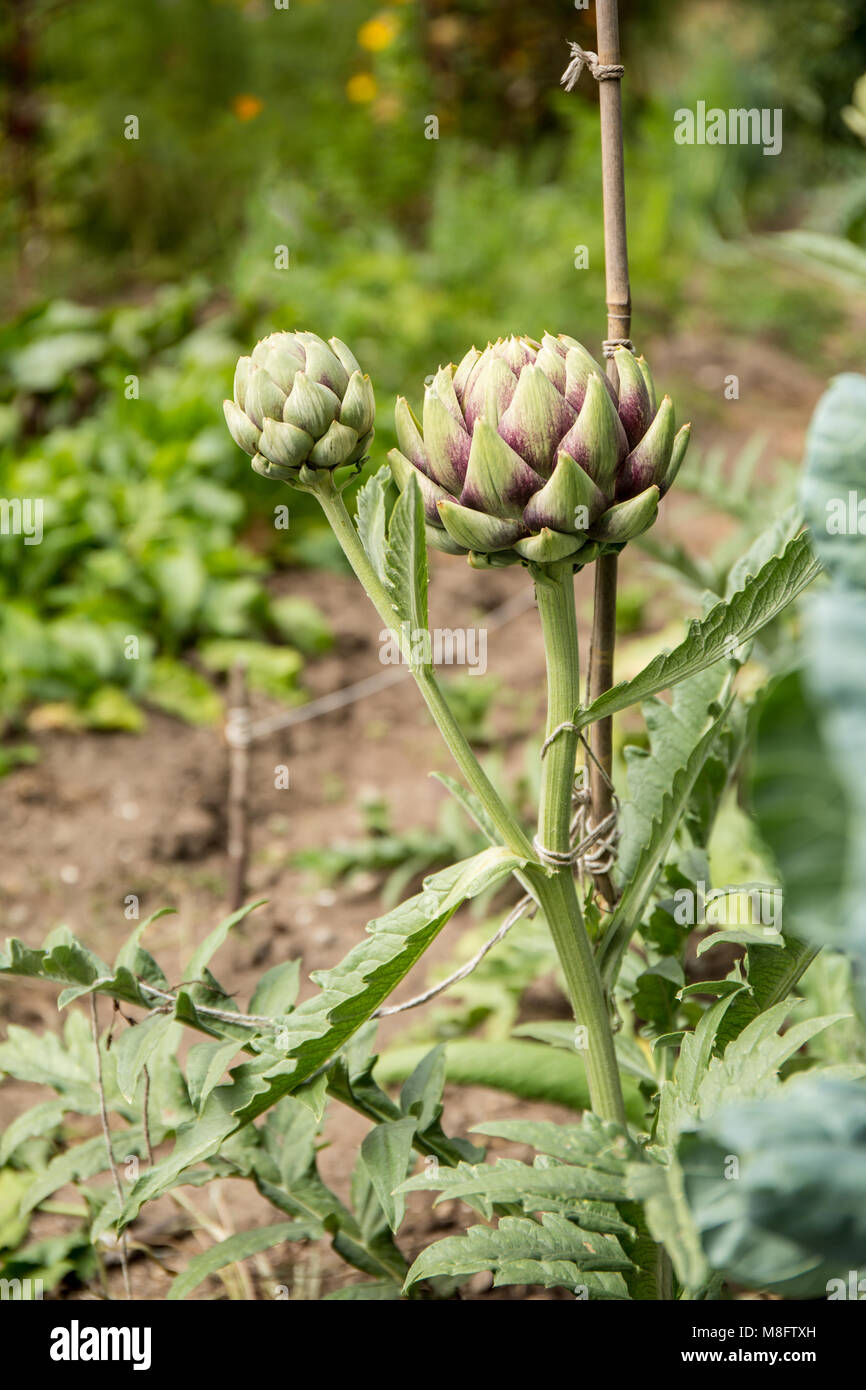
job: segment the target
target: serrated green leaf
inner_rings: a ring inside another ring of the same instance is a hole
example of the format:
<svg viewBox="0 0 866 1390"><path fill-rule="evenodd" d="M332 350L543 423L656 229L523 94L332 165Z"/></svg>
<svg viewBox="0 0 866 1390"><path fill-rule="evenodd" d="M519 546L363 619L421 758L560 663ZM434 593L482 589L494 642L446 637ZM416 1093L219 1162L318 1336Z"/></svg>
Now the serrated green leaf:
<svg viewBox="0 0 866 1390"><path fill-rule="evenodd" d="M30 1139L40 1137L51 1132L60 1125L65 1114L72 1108L68 1100L62 1099L56 1099L43 1102L19 1115L7 1126L0 1137L0 1168L6 1163L20 1145ZM94 1094L91 1107L81 1112L76 1104L75 1110L79 1113L96 1113L98 1108L98 1099Z"/></svg>
<svg viewBox="0 0 866 1390"><path fill-rule="evenodd" d="M380 580L386 583L386 491L391 479L391 471L387 465L382 465L359 490L357 496L357 526L363 547Z"/></svg>
<svg viewBox="0 0 866 1390"><path fill-rule="evenodd" d="M820 573L821 566L812 553L809 536L804 533L788 543L782 555L772 557L755 576L728 600L720 601L702 619L691 621L687 638L673 651L656 656L638 676L614 686L586 708L575 711L574 722L581 729L660 692L671 688L731 655L783 611Z"/></svg>
<svg viewBox="0 0 866 1390"><path fill-rule="evenodd" d="M393 600L398 621L407 623L413 634L426 631L428 622L427 597L428 573L423 504L419 486L412 475L398 498L391 515L385 559L386 583Z"/></svg>
<svg viewBox="0 0 866 1390"><path fill-rule="evenodd" d="M227 1137L271 1107L282 1096L298 1088L346 1043L407 973L463 901L507 877L524 863L502 848L486 850L427 879L423 891L387 915L369 924L369 934L336 968L312 976L321 990L287 1017L280 1041L286 1055L275 1062L272 1055L235 1067L228 1082L213 1089L198 1120L182 1128L173 1153L149 1170L134 1188L125 1215L131 1220L143 1202L153 1197L184 1168L213 1154Z"/></svg>
<svg viewBox="0 0 866 1390"><path fill-rule="evenodd" d="M773 557L783 554L787 546L797 537L803 526L802 512L797 504L793 504L757 536L746 552L731 566L726 577L725 598L729 599L745 587L748 580L756 576Z"/></svg>
<svg viewBox="0 0 866 1390"><path fill-rule="evenodd" d="M6 1040L0 1044L0 1072L19 1080L48 1086L70 1099L70 1108L77 1108L92 1093L95 1080L95 1064L88 1030L85 1048L70 1046L69 1032L62 1038L53 1033L39 1034L15 1024L9 1024ZM74 1012L68 1021L75 1017Z"/></svg>
<svg viewBox="0 0 866 1390"><path fill-rule="evenodd" d="M699 1088L706 1074L716 1043L717 1030L737 995L733 992L724 996L704 1012L694 1030L684 1036L675 1072L675 1083L686 1104L693 1104L696 1100Z"/></svg>
<svg viewBox="0 0 866 1390"><path fill-rule="evenodd" d="M123 967L136 974L139 955L143 954L140 949L140 943L145 933L152 923L163 916L175 914L176 908L164 907L155 911L142 921L138 923L119 951L115 960L115 971ZM159 979L147 977L150 983L160 983ZM159 971L162 982L165 982L165 976Z"/></svg>
<svg viewBox="0 0 866 1390"><path fill-rule="evenodd" d="M431 776L442 784L451 794L492 845L497 844L499 838L495 828L480 798L457 782L454 778L447 774L434 771Z"/></svg>
<svg viewBox="0 0 866 1390"><path fill-rule="evenodd" d="M779 936L773 945L763 941L747 943L746 962L746 975L748 990L741 992L721 1024L718 1035L722 1042L726 1043L736 1036L759 1014L788 998L817 954L816 949L798 940L786 931L784 937Z"/></svg>
<svg viewBox="0 0 866 1390"><path fill-rule="evenodd" d="M261 978L250 1001L249 1013L268 1016L280 1016L289 1012L294 1005L299 987L301 959L297 958L280 963L268 970Z"/></svg>
<svg viewBox="0 0 866 1390"><path fill-rule="evenodd" d="M187 1083L191 1102L196 1110L201 1110L211 1092L223 1077L229 1065L240 1049L240 1043L233 1038L227 1042L199 1043L190 1048L186 1068Z"/></svg>
<svg viewBox="0 0 866 1390"><path fill-rule="evenodd" d="M402 1221L405 1209L405 1199L399 1189L409 1167L417 1123L411 1116L395 1121L387 1121L374 1127L364 1138L361 1145L361 1158L392 1231L397 1231Z"/></svg>
<svg viewBox="0 0 866 1390"><path fill-rule="evenodd" d="M714 1041L722 1042L720 1027L725 1015L738 996L729 995L707 1010L694 1034L686 1034L673 1078L661 1085L656 1144L669 1155L681 1132L698 1121L707 1119L726 1103L773 1094L779 1088L778 1069L814 1037L847 1015L833 1015L808 1019L791 1026L782 1034L778 1032L793 1007L790 1001L784 1001L759 1014L726 1046L720 1056L711 1056Z"/></svg>
<svg viewBox="0 0 866 1390"><path fill-rule="evenodd" d="M612 987L622 958L644 911L696 783L722 729L730 703L731 662L703 672L676 690L671 707L656 699L643 707L650 734L650 753L627 749L627 761L630 797L621 814L621 840L618 870L624 885L622 895L608 925L598 952L599 969L605 982Z"/></svg>
<svg viewBox="0 0 866 1390"><path fill-rule="evenodd" d="M528 1145L545 1154L564 1163L588 1165L615 1174L622 1174L629 1150L628 1138L624 1130L613 1123L601 1121L594 1115L588 1113L580 1124L559 1124L551 1121L529 1120L501 1120L473 1125L471 1131Z"/></svg>
<svg viewBox="0 0 866 1390"><path fill-rule="evenodd" d="M439 1044L428 1052L419 1062L402 1087L400 1098L400 1107L404 1114L414 1116L419 1131L424 1131L439 1118L442 1108L441 1101L445 1082L446 1066L444 1045Z"/></svg>
<svg viewBox="0 0 866 1390"><path fill-rule="evenodd" d="M486 1270L494 1272L494 1283L538 1283L575 1289L590 1284L583 1271L618 1271L630 1269L631 1265L615 1238L583 1231L568 1220L554 1214L545 1214L540 1223L519 1217L504 1217L496 1228L478 1226L470 1227L464 1236L450 1237L435 1243L422 1252L409 1271L405 1287L409 1288L420 1280L441 1276L467 1277ZM597 1281L594 1285L596 1297L627 1297L624 1284L609 1286Z"/></svg>
<svg viewBox="0 0 866 1390"><path fill-rule="evenodd" d="M399 1189L403 1192L443 1188L439 1201L455 1198L483 1199L492 1204L526 1201L531 1210L541 1210L545 1197L573 1201L613 1202L624 1200L627 1194L623 1174L608 1169L557 1163L532 1167L516 1160L500 1160L493 1164L465 1165L433 1173L422 1173L406 1180Z"/></svg>
<svg viewBox="0 0 866 1390"><path fill-rule="evenodd" d="M108 1155L104 1137L100 1134L69 1149L53 1158L33 1181L22 1202L22 1212L29 1212L60 1188L73 1181L85 1181L108 1170ZM115 1160L121 1164L128 1156L144 1157L146 1153L146 1144L141 1126L112 1133L112 1150Z"/></svg>
<svg viewBox="0 0 866 1390"><path fill-rule="evenodd" d="M234 1234L190 1259L185 1269L172 1283L166 1296L169 1301L182 1300L209 1276L228 1265L260 1252L288 1242L314 1238L318 1234L315 1228L300 1222L284 1222Z"/></svg>
<svg viewBox="0 0 866 1390"><path fill-rule="evenodd" d="M127 1028L116 1041L112 1049L117 1065L117 1083L121 1092L130 1104L134 1101L139 1082L152 1054L164 1040L172 1025L172 1018L162 1015L155 1015Z"/></svg>
<svg viewBox="0 0 866 1390"><path fill-rule="evenodd" d="M259 900L232 913L215 927L196 949L184 969L184 981L195 981L202 977L203 973L213 957L224 943L230 931L266 900Z"/></svg>

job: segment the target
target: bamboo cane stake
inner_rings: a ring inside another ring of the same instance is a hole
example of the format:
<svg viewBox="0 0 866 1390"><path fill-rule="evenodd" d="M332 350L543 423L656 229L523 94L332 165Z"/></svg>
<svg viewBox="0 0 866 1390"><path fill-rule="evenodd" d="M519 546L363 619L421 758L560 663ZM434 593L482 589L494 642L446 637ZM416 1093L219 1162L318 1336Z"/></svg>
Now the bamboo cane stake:
<svg viewBox="0 0 866 1390"><path fill-rule="evenodd" d="M617 77L599 82L607 331L608 340L630 338L631 302L628 263L622 123L621 79ZM617 555L605 555L596 560L593 622L588 677L588 699L591 703L612 686L616 627ZM588 768L591 806L588 830L601 823L613 811L612 780L612 719L598 720L590 729L590 746L595 756ZM620 44L617 0L596 0L598 57L601 64L620 64ZM611 907L617 895L610 874L606 872L594 876L597 890ZM607 366L608 376L616 380L616 363L609 357Z"/></svg>

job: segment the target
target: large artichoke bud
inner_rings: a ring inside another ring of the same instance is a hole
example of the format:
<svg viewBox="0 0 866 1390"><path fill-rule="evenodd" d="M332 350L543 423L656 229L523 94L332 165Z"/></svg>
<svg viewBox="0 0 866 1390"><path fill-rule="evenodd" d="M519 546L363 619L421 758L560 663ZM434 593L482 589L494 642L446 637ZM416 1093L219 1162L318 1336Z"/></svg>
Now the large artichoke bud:
<svg viewBox="0 0 866 1390"><path fill-rule="evenodd" d="M252 467L263 476L293 482L301 478L301 470L331 470L361 461L373 436L375 400L369 377L363 374L351 351L336 337L327 343L311 332L278 332L261 339L249 357L239 358L234 380L234 401L224 401L225 420L234 439L252 458Z"/></svg>
<svg viewBox="0 0 866 1390"><path fill-rule="evenodd" d="M675 433L674 408L667 395L658 407L647 363L622 347L615 352L619 387L615 387L589 352L572 337L545 335L542 344L525 337L500 340L480 352L473 348L458 365L441 368L426 391L422 428L404 398L397 400L396 425L399 448L388 455L399 488L413 475L418 479L425 507L428 541L433 547L454 554L467 554L475 566L510 564L521 560L544 563L571 557L581 565L643 533L655 520L660 499L672 483L687 448L690 425Z"/></svg>

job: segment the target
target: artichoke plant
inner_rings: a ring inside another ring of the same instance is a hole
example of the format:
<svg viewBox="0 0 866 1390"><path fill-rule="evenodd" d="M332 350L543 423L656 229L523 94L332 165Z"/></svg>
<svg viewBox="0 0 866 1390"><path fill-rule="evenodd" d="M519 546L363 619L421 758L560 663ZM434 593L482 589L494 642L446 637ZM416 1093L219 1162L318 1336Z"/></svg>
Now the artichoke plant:
<svg viewBox="0 0 866 1390"><path fill-rule="evenodd" d="M619 385L614 386L589 352L572 337L546 335L541 343L522 336L500 340L480 352L473 348L457 366L442 367L428 385L420 424L404 398L397 400L396 425L399 448L389 454L393 477L402 490L415 475L423 497L429 545L448 553L467 555L475 566L552 562L572 556L579 566L643 533L655 520L659 501L672 483L687 448L690 425L675 432L674 408L667 395L657 407L651 375L645 361L622 347L614 352Z"/></svg>
<svg viewBox="0 0 866 1390"><path fill-rule="evenodd" d="M373 387L349 349L336 337L327 342L310 332L275 332L259 342L249 357L239 358L234 380L234 401L223 402L227 425L237 444L252 456L252 467L264 476L290 482L304 481L304 470L331 470L361 461L372 439L375 405Z"/></svg>

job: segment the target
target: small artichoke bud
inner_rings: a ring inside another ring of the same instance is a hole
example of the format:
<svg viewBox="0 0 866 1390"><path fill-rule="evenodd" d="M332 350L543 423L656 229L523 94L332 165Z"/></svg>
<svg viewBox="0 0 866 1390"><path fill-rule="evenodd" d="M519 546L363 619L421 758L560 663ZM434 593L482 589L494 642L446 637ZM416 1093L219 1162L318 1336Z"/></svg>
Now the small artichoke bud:
<svg viewBox="0 0 866 1390"><path fill-rule="evenodd" d="M659 406L648 364L625 348L616 349L617 385L613 384L587 349L571 337L545 335L541 343L528 338L510 338L467 353L457 367L440 368L427 389L420 424L405 399L398 399L395 417L398 447L389 454L393 478L401 490L414 473L423 499L429 544L449 554L465 554L476 569L525 562L544 564L571 557L578 567L622 546L650 527L684 457L691 427L675 432L674 407L666 395Z"/></svg>
<svg viewBox="0 0 866 1390"><path fill-rule="evenodd" d="M336 337L328 343L312 333L278 332L260 340L249 357L239 359L234 381L234 401L224 401L225 420L235 442L252 457L253 468L264 476L296 483L303 469L329 471L361 462L373 437L375 398L369 377L363 374L351 351Z"/></svg>

